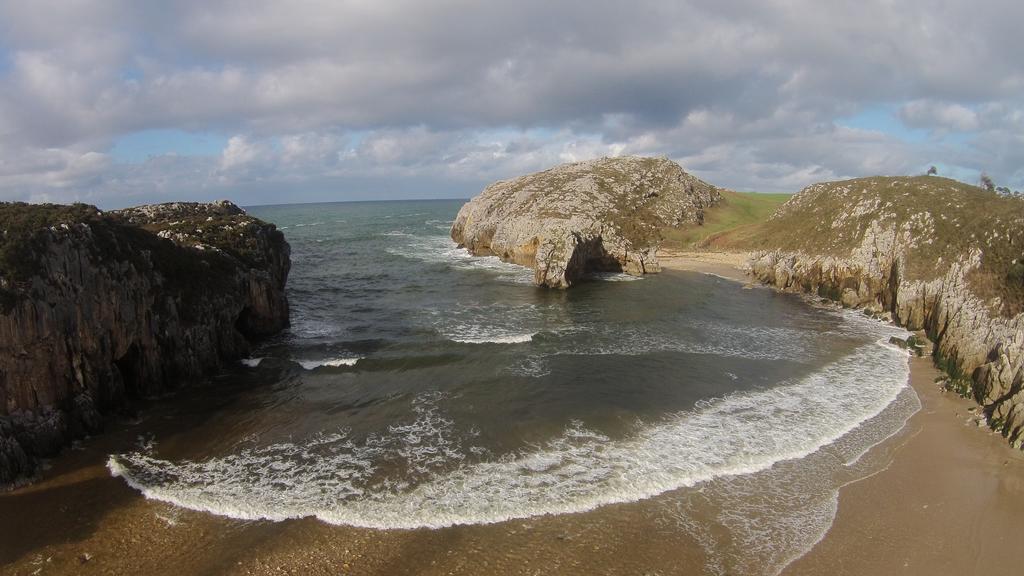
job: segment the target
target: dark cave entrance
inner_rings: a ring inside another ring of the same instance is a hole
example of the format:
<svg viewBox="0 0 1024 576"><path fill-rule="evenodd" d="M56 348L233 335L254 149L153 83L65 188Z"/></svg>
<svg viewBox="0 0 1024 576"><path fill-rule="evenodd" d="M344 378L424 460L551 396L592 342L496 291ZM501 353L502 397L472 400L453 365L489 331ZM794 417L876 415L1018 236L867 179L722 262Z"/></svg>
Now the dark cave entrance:
<svg viewBox="0 0 1024 576"><path fill-rule="evenodd" d="M113 362L120 375L126 396L133 399L140 397L142 376L141 373L141 353L137 343L132 343L122 356Z"/></svg>

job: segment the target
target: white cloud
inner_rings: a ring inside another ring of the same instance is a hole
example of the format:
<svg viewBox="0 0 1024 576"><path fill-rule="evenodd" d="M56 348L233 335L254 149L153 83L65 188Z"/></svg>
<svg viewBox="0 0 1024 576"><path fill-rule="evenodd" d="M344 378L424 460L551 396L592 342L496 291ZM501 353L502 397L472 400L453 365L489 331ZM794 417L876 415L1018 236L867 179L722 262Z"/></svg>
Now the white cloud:
<svg viewBox="0 0 1024 576"><path fill-rule="evenodd" d="M900 108L900 116L909 126L934 130L946 130L964 132L977 130L979 126L978 114L973 110L961 104L953 103L936 102L931 100L916 100L905 104Z"/></svg>
<svg viewBox="0 0 1024 576"><path fill-rule="evenodd" d="M252 163L262 156L266 154L266 150L261 146L250 143L244 136L233 136L229 140L221 155L220 166L221 170L226 171L236 170Z"/></svg>
<svg viewBox="0 0 1024 576"><path fill-rule="evenodd" d="M247 193L243 183L324 181L331 178L417 178L476 182L583 157L632 153L667 154L722 185L768 190L789 189L816 178L918 170L922 164L937 162L992 173L997 181L1022 186L1020 142L1024 104L1024 37L1014 29L1024 17L1024 3L994 0L982 9L967 3L781 0L737 2L640 0L630 4L606 1L485 3L455 0L432 4L413 0L280 3L268 0L190 0L167 5L121 1L0 2L0 42L9 66L0 77L0 198L25 198L37 193L102 198L114 203L132 185L161 194ZM105 156L120 136L154 128L235 135L219 157L122 164ZM908 144L895 137L838 130L833 121L868 107L896 103L906 125L932 131L933 141Z"/></svg>

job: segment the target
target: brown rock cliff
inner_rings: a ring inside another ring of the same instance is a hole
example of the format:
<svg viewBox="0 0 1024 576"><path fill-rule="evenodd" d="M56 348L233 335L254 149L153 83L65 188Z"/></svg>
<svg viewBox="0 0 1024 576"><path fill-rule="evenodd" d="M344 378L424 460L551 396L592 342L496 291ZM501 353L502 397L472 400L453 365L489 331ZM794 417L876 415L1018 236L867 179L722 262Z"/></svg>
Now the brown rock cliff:
<svg viewBox="0 0 1024 576"><path fill-rule="evenodd" d="M284 290L290 266L288 245L280 230L248 215L229 201L211 204L180 203L139 207L105 214L88 205L61 206L16 204L0 204L0 485L34 473L36 458L55 454L70 441L102 430L105 416L119 410L131 399L156 395L211 373L224 363L246 355L251 341L273 333L288 325L288 305Z"/></svg>

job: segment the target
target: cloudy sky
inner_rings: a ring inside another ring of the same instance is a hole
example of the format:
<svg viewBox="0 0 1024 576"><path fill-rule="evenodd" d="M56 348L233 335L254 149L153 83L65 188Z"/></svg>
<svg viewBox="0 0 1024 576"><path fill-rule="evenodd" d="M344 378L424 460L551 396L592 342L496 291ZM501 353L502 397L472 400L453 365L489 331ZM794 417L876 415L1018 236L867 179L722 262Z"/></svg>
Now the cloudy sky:
<svg viewBox="0 0 1024 576"><path fill-rule="evenodd" d="M174 3L112 0L0 1L0 200L87 201L107 208L160 200L231 198L243 204L332 200L470 196L488 182L574 160L618 154L666 155L711 183L743 190L792 192L814 181L867 175L921 173L934 163L943 174L975 183L983 170L999 184L1024 189L1024 3L1017 0L799 0L541 1L487 2L466 0L180 1Z"/></svg>

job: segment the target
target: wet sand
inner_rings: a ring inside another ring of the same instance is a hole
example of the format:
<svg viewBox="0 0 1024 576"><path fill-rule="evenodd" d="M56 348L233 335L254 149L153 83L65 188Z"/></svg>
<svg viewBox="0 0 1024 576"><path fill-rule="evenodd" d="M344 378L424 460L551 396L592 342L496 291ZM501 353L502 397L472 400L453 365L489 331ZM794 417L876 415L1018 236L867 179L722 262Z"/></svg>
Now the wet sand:
<svg viewBox="0 0 1024 576"><path fill-rule="evenodd" d="M83 462L83 454L71 454L34 486L0 496L0 573L19 575L46 574L136 574L159 575L208 574L366 574L370 575L521 574L634 574L642 566L659 566L664 574L688 572L706 561L697 543L680 537L675 527L660 525L661 506L628 504L604 507L591 513L533 518L483 526L460 526L444 529L378 531L327 525L312 518L279 522L233 520L147 500L108 473L101 464Z"/></svg>
<svg viewBox="0 0 1024 576"><path fill-rule="evenodd" d="M911 358L911 383L923 406L898 435L874 448L891 461L883 471L840 489L838 514L829 532L810 552L790 565L783 573L789 575L838 574L1007 574L1020 572L1024 566L1024 547L1019 544L1024 529L1024 453L1010 448L1002 437L979 424L976 404L944 390L934 381L940 374L930 358ZM658 258L664 268L708 273L748 283L744 267L747 254L714 252L668 252Z"/></svg>
<svg viewBox="0 0 1024 576"><path fill-rule="evenodd" d="M976 424L973 402L942 390L934 381L939 374L929 358L911 358L911 383L921 400L922 408L896 437L874 449L890 452L891 465L874 476L841 488L837 518L825 538L807 555L790 565L784 574L899 574L930 575L953 574L1018 574L1024 566L1024 548L1019 541L1024 529L1024 453L1011 449L1002 437Z"/></svg>

